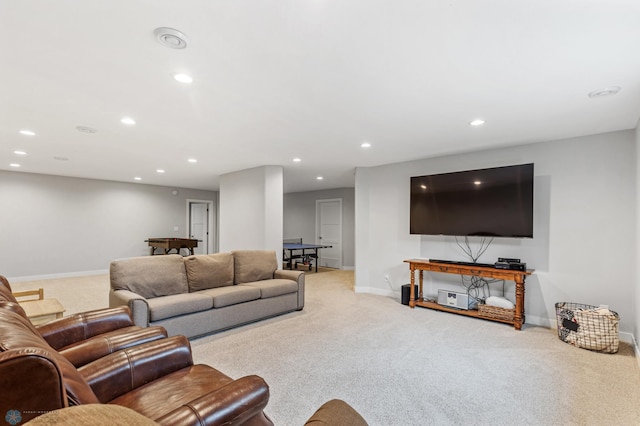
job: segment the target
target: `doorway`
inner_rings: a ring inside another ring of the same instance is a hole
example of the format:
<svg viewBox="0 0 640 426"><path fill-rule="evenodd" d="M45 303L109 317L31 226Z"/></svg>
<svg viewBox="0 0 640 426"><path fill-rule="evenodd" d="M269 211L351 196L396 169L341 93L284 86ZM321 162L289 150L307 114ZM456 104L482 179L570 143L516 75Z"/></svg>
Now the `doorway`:
<svg viewBox="0 0 640 426"><path fill-rule="evenodd" d="M316 243L318 244L331 246L331 248L324 248L319 250L318 266L342 269L342 199L327 199L325 200L316 200Z"/></svg>
<svg viewBox="0 0 640 426"><path fill-rule="evenodd" d="M207 254L215 252L214 240L215 234L213 202L208 200L187 200L187 228L189 231L189 238L198 240L198 245L194 250L194 254Z"/></svg>

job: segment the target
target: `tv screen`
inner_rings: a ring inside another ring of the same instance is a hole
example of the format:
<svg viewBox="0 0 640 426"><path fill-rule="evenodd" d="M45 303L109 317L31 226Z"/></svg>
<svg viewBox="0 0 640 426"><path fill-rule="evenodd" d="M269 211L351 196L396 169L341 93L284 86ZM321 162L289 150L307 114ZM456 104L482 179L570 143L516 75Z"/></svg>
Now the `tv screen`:
<svg viewBox="0 0 640 426"><path fill-rule="evenodd" d="M533 238L533 196L534 164L522 164L518 165L412 177L411 182L410 211L410 233L427 235L479 236Z"/></svg>

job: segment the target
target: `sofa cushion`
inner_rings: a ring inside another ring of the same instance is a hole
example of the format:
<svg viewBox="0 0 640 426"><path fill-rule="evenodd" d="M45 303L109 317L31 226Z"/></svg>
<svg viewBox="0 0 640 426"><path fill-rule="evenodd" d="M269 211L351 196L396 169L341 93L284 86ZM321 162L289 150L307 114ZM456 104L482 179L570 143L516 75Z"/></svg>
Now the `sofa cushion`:
<svg viewBox="0 0 640 426"><path fill-rule="evenodd" d="M233 255L230 253L216 253L214 254L189 256L184 258L184 262L188 281L189 291L193 292L217 287L233 285L234 263Z"/></svg>
<svg viewBox="0 0 640 426"><path fill-rule="evenodd" d="M184 293L188 293L188 284L182 256L176 254L166 255L137 257L112 261L110 265L110 278L111 288L115 290L128 290L147 299L157 297Z"/></svg>
<svg viewBox="0 0 640 426"><path fill-rule="evenodd" d="M232 252L234 259L234 283L237 284L252 282L273 278L273 275L278 266L277 259L275 251L261 250L238 250Z"/></svg>
<svg viewBox="0 0 640 426"><path fill-rule="evenodd" d="M148 300L150 321L156 321L177 316L201 311L213 308L213 298L207 295L198 293L185 293L183 294L173 295L162 297L153 298Z"/></svg>
<svg viewBox="0 0 640 426"><path fill-rule="evenodd" d="M246 286L229 286L225 287L220 287L212 289L200 291L198 294L204 294L213 298L213 304L214 308L219 308L232 305L259 299L261 294L260 289L256 287Z"/></svg>
<svg viewBox="0 0 640 426"><path fill-rule="evenodd" d="M284 294L295 293L298 291L298 284L294 281L283 279L271 279L269 280L265 280L241 284L237 287L254 287L260 289L260 297L263 299L279 296Z"/></svg>

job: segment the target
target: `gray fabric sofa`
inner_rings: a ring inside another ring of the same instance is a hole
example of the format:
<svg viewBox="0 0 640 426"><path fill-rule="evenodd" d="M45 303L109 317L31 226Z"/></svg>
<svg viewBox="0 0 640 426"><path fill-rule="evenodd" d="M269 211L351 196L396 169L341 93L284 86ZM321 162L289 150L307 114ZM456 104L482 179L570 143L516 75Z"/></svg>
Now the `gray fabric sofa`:
<svg viewBox="0 0 640 426"><path fill-rule="evenodd" d="M149 256L115 260L110 263L110 281L109 306L114 307L125 305L130 307L135 325L146 327L155 325L164 327L170 335L199 336L304 308L304 272L279 270L275 251L253 250L240 250L226 253L221 253L183 257L178 255Z"/></svg>

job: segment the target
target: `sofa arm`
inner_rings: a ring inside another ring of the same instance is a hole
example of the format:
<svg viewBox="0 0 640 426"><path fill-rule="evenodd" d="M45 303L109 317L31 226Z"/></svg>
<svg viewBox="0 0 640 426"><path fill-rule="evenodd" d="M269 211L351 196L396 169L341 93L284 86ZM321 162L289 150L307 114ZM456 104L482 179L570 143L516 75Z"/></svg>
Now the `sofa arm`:
<svg viewBox="0 0 640 426"><path fill-rule="evenodd" d="M193 401L178 408L156 420L159 424L172 425L241 425L249 419L253 420L252 425L274 425L263 413L269 399L269 388L265 381L259 376L252 375L243 377L232 382Z"/></svg>
<svg viewBox="0 0 640 426"><path fill-rule="evenodd" d="M167 334L166 330L162 327L157 326L145 328L141 328L137 326L131 326L100 335L59 350L60 354L69 360L76 368L87 364L100 358L123 349L161 339L166 338Z"/></svg>
<svg viewBox="0 0 640 426"><path fill-rule="evenodd" d="M297 282L298 286L298 297L297 310L301 310L304 308L305 294L305 276L304 272L300 271L290 270L283 270L279 269L274 272L274 279L287 279L292 280Z"/></svg>
<svg viewBox="0 0 640 426"><path fill-rule="evenodd" d="M133 322L136 325L142 327L148 327L150 315L147 299L138 294L135 293L128 290L115 290L111 289L109 293L109 307L126 306L131 310Z"/></svg>
<svg viewBox="0 0 640 426"><path fill-rule="evenodd" d="M103 309L74 314L35 327L41 335L47 342L51 346L56 350L90 338L94 336L133 325L130 309L126 307L113 308Z"/></svg>
<svg viewBox="0 0 640 426"><path fill-rule="evenodd" d="M183 336L175 336L154 341L122 350L96 360L78 369L84 377L100 401L106 403L147 383L174 372L193 365L191 350L188 340Z"/></svg>
<svg viewBox="0 0 640 426"><path fill-rule="evenodd" d="M26 347L18 349L8 350L0 353L0 379L2 386L0 386L0 412L2 416L9 415L10 410L18 410L24 422L45 412L67 406L67 399L62 372L50 352L44 349Z"/></svg>

